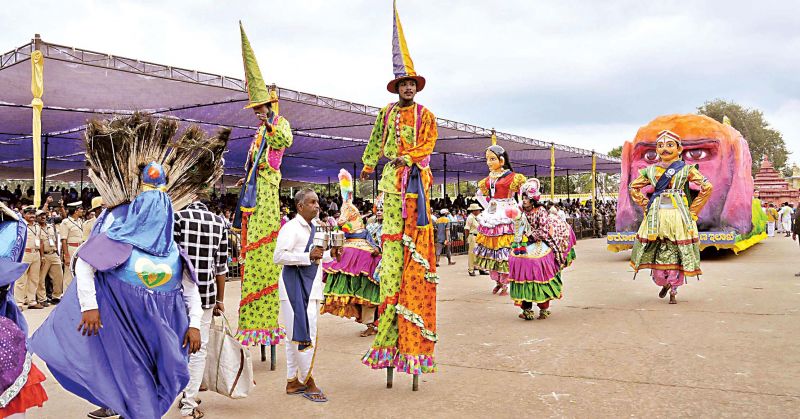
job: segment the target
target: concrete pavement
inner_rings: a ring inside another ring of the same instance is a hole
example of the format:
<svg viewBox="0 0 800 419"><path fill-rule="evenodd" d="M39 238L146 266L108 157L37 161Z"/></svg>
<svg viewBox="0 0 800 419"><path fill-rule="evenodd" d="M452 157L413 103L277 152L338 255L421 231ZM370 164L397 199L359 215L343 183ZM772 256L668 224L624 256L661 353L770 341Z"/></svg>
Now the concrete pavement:
<svg viewBox="0 0 800 419"><path fill-rule="evenodd" d="M207 392L201 394L206 418L321 417L373 418L380 417L725 417L795 417L800 408L800 279L793 276L800 268L798 242L775 236L736 256L731 253L704 255L702 281L692 280L678 292L678 305L667 305L645 270L634 281L627 263L629 252L617 254L606 252L604 238L579 241L576 261L564 274L564 298L551 304L552 318L523 322L508 297L491 295L492 284L487 276L467 277L465 256L457 257L455 266L442 266L438 297L438 373L421 377L420 392L412 392L410 376L396 373L394 389L385 389L385 372L371 370L360 363L360 356L370 347L371 338L358 337L362 325L325 314L319 323L319 350L315 363L315 377L331 401L322 405L282 393L286 381L283 345L278 348L278 369L270 372L267 363L255 362L257 386L248 399L232 400ZM29 411L28 418L82 418L93 406L65 391L49 375L45 385L51 400L41 409ZM230 282L225 305L232 311L238 306L239 284ZM39 326L50 309L24 312L33 330ZM181 417L174 408L166 417ZM258 349L251 350L258 362Z"/></svg>

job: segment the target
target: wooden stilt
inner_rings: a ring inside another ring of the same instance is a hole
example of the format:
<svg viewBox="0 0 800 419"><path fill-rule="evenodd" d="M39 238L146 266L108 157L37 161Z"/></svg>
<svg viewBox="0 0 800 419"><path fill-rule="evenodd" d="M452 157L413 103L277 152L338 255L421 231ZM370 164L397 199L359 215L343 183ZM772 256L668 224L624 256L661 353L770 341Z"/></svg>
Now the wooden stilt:
<svg viewBox="0 0 800 419"><path fill-rule="evenodd" d="M394 368L392 367L388 367L386 371L387 371L387 381L386 386L391 389L393 386L393 372Z"/></svg>
<svg viewBox="0 0 800 419"><path fill-rule="evenodd" d="M266 349L264 344L260 345L261 357L261 362L265 362L266 360Z"/></svg>
<svg viewBox="0 0 800 419"><path fill-rule="evenodd" d="M276 346L274 345L270 345L270 370L273 371L276 369Z"/></svg>
<svg viewBox="0 0 800 419"><path fill-rule="evenodd" d="M419 389L419 376L418 374L414 374L413 376L412 391L418 391Z"/></svg>

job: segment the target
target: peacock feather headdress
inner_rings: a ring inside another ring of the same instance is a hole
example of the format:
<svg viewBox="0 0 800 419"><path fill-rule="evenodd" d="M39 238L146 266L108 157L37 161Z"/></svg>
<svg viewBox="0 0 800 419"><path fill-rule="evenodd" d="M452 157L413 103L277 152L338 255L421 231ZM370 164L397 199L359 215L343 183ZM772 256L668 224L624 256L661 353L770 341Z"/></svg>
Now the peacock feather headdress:
<svg viewBox="0 0 800 419"><path fill-rule="evenodd" d="M214 184L224 172L223 156L231 130L226 128L219 131L215 136L209 137L197 126L191 125L178 136L178 124L175 120L154 118L141 113L135 113L129 116L120 116L105 120L93 120L88 123L85 133L86 155L89 176L102 197L107 207L111 208L131 201L147 187L141 180L142 168L153 162L162 166L166 176L166 193L170 196L174 209L181 209L197 198L198 194Z"/></svg>

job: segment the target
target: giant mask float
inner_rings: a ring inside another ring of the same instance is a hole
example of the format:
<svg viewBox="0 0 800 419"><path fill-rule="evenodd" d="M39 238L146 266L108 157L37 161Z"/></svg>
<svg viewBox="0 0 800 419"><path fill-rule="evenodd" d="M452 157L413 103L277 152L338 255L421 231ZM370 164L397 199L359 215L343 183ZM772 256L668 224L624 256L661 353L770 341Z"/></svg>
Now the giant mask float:
<svg viewBox="0 0 800 419"><path fill-rule="evenodd" d="M700 247L728 248L738 253L765 238L765 224L758 200L754 199L753 178L751 174L751 157L748 145L741 133L728 124L724 124L705 116L692 114L660 116L638 130L636 137L624 144L622 152L622 165L616 221L617 232L608 233L608 248L612 251L630 249L643 216L642 209L632 201L627 187L637 176L640 170L656 162L661 158L669 160L669 156L659 156L656 147L656 137L664 130L672 131L682 138L682 157L687 164L696 164L704 176L714 185L713 192L707 204L700 213L697 223L700 234ZM652 186L642 190L649 195L652 191Z"/></svg>

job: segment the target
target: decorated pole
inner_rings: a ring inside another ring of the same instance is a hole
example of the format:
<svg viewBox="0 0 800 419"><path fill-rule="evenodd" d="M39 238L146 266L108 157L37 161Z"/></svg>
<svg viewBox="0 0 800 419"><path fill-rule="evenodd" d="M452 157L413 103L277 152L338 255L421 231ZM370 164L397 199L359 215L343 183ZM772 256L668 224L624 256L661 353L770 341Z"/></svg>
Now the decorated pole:
<svg viewBox="0 0 800 419"><path fill-rule="evenodd" d="M555 148L554 143L551 143L550 152L550 202L554 201L555 189Z"/></svg>
<svg viewBox="0 0 800 419"><path fill-rule="evenodd" d="M34 45L35 50L31 55L31 65L32 75L31 90L33 97L31 105L33 111L32 124L32 145L34 177L34 204L37 208L41 206L42 200L42 187L43 183L42 162L41 135L41 116L43 105L42 97L43 93L43 53L39 50L41 41L39 34L35 34Z"/></svg>
<svg viewBox="0 0 800 419"><path fill-rule="evenodd" d="M597 211L597 155L592 149L592 218Z"/></svg>

